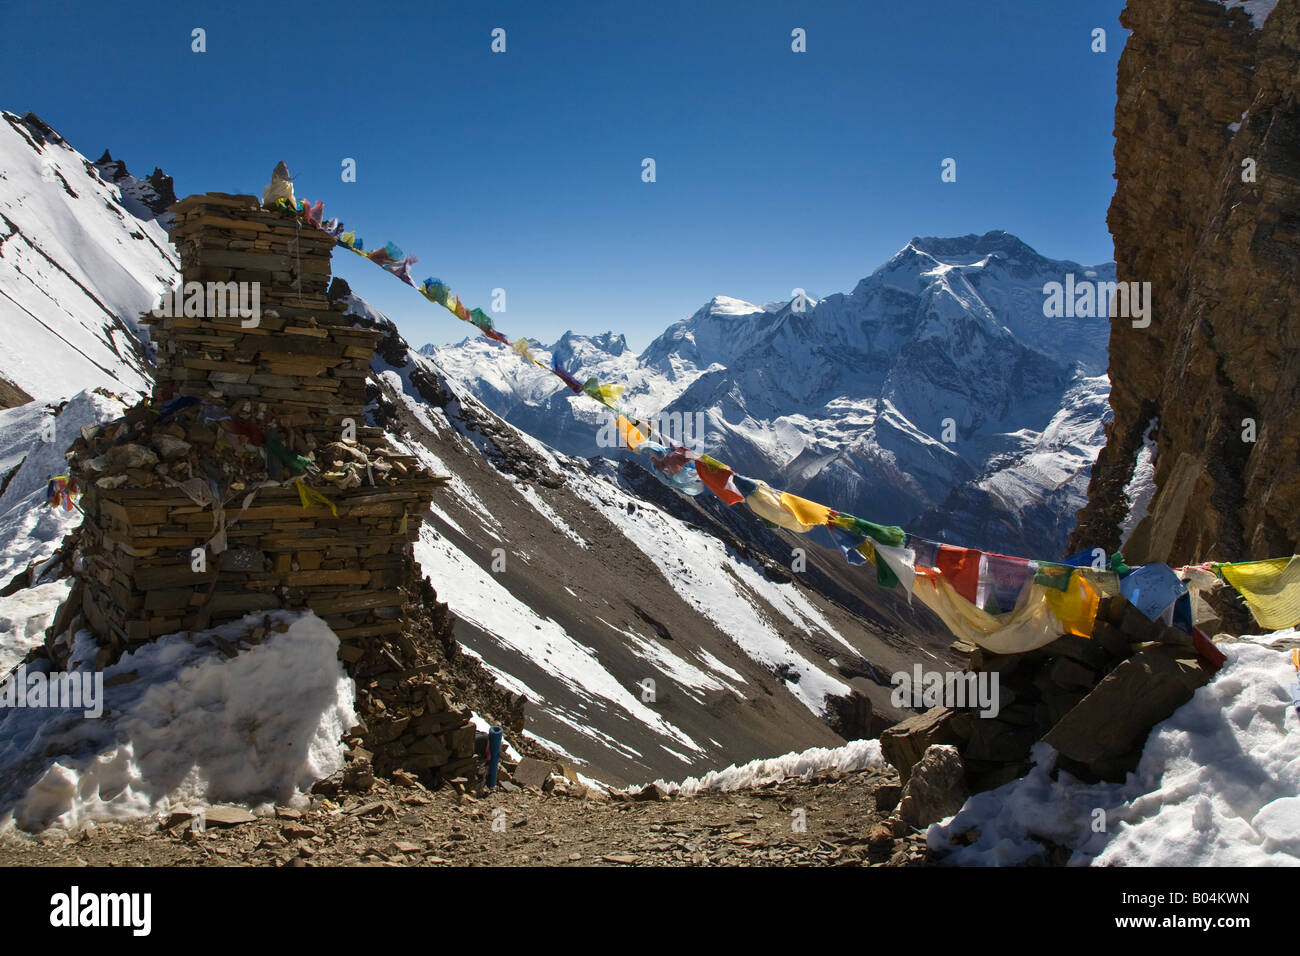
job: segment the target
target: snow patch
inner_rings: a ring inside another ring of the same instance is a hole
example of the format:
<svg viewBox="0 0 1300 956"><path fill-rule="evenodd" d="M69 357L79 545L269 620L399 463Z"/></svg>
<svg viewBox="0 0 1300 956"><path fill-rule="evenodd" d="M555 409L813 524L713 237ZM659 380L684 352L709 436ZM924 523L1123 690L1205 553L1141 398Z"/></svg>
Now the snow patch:
<svg viewBox="0 0 1300 956"><path fill-rule="evenodd" d="M271 630L264 641L227 660L210 634L236 644L266 615L253 615L210 631L169 635L143 645L104 670L104 712L100 719L86 719L80 710L0 709L0 834L56 826L75 832L90 821L127 819L207 803L237 803L256 807L271 803L306 805L309 787L344 766L342 736L358 722L353 706L354 688L337 657L339 638L313 613L273 612L270 616L289 625L284 633ZM89 669L89 644L83 631L71 668Z"/></svg>
<svg viewBox="0 0 1300 956"><path fill-rule="evenodd" d="M502 584L425 525L415 546L416 561L456 616L477 626L500 643L538 665L584 700L602 699L622 709L654 731L674 739L692 751L703 752L690 737L640 701L602 666L595 653L574 639L554 620L543 618L513 596ZM558 708L548 707L548 712L558 717Z"/></svg>
<svg viewBox="0 0 1300 956"><path fill-rule="evenodd" d="M0 598L0 675L6 674L22 660L28 652L43 643L45 630L51 623L59 607L66 598L71 588L70 580L64 579L21 590L12 595Z"/></svg>
<svg viewBox="0 0 1300 956"><path fill-rule="evenodd" d="M1234 8L1241 8L1249 15L1254 29L1258 30L1262 29L1267 19L1277 5L1277 0L1217 0L1221 5L1230 10Z"/></svg>
<svg viewBox="0 0 1300 956"><path fill-rule="evenodd" d="M927 839L932 850L957 865L1017 865L1043 856L1043 839L1073 849L1070 865L1211 866L1300 865L1300 798L1300 717L1286 688L1295 678L1286 656L1259 643L1219 643L1229 661L1210 683L1198 689L1191 700L1151 731L1138 767L1123 783L1085 784L1063 771L1052 780L1056 754L1047 744L1035 744L1035 766L1026 777L972 797L955 816L930 826ZM970 846L952 847L951 838L978 827L980 838ZM1107 833L1093 833L1094 810L1105 810ZM1280 636L1295 639L1294 629Z"/></svg>
<svg viewBox="0 0 1300 956"><path fill-rule="evenodd" d="M1128 503L1128 511L1120 527L1122 542L1127 542L1128 537L1146 515L1155 490L1154 478L1157 443L1152 437L1158 425L1158 417L1153 417L1149 421L1142 438L1142 447L1137 450L1131 479L1124 489L1125 498Z"/></svg>
<svg viewBox="0 0 1300 956"><path fill-rule="evenodd" d="M819 772L832 769L848 772L884 766L878 739L853 741L838 748L810 748L801 752L791 752L778 757L754 760L739 766L734 764L720 771L711 771L700 777L689 777L679 783L668 783L660 779L654 783L674 795L688 797L704 791L732 791L751 788L791 778L807 779Z"/></svg>

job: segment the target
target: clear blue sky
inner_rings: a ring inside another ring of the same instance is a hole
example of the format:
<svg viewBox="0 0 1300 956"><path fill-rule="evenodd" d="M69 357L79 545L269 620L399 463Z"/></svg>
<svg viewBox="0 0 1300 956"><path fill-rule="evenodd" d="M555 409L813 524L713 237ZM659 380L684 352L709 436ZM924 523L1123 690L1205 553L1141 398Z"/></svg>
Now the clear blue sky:
<svg viewBox="0 0 1300 956"><path fill-rule="evenodd" d="M93 160L107 146L138 175L160 166L176 179L177 192L260 191L278 159L288 163L300 198L320 199L372 246L391 240L421 258L414 272L443 278L468 305L487 307L494 286L508 290L502 330L551 341L566 329L624 331L636 348L717 293L755 301L788 299L796 286L820 295L849 290L914 235L954 235L1006 228L1046 255L1097 264L1114 256L1104 217L1112 191L1115 68L1126 35L1117 21L1124 0L847 2L474 2L77 2L0 4L5 63L4 109L35 111ZM340 252L335 271L398 322L411 343L458 341L470 329L375 267ZM957 183L939 181L943 158L957 159ZM344 157L357 160L357 183L340 181ZM1107 52L1090 52L1094 27L1107 30ZM506 53L491 53L491 30L506 29ZM791 30L806 30L807 53L791 52ZM641 182L644 157L656 159L657 183ZM194 27L206 29L206 53L190 51Z"/></svg>

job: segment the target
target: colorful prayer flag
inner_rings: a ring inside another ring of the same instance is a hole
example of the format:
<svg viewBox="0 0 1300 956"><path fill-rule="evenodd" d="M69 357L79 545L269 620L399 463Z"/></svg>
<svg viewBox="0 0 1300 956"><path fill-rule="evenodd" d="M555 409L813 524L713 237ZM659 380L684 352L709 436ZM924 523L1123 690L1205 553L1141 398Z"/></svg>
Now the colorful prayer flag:
<svg viewBox="0 0 1300 956"><path fill-rule="evenodd" d="M1066 590L1043 588L1043 597L1048 607L1059 620L1065 632L1084 637L1091 637L1100 601L1100 595L1089 583L1087 576L1077 570L1070 576Z"/></svg>
<svg viewBox="0 0 1300 956"><path fill-rule="evenodd" d="M299 478L294 481L299 494L302 507L307 509L314 505L328 507L334 517L338 517L338 508L331 500L321 493L311 488Z"/></svg>
<svg viewBox="0 0 1300 956"><path fill-rule="evenodd" d="M782 495L770 487L766 482L759 481L753 483L752 490L745 494L745 502L754 513L780 527L800 533L806 533L817 525L802 522L782 501ZM737 487L743 489L738 476Z"/></svg>
<svg viewBox="0 0 1300 956"><path fill-rule="evenodd" d="M616 416L616 425L621 442L634 452L648 440L624 415L620 414Z"/></svg>
<svg viewBox="0 0 1300 956"><path fill-rule="evenodd" d="M980 560L979 575L975 602L977 606L993 614L1009 611L1016 606L1027 584L1033 576L1034 570L1032 563L1026 559L987 553L983 553Z"/></svg>
<svg viewBox="0 0 1300 956"><path fill-rule="evenodd" d="M936 560L936 566L943 578L951 584L956 593L974 606L977 599L981 551L940 544Z"/></svg>
<svg viewBox="0 0 1300 956"><path fill-rule="evenodd" d="M743 495L738 491L734 481L735 474L722 463L706 455L700 455L696 460L696 468L698 477L719 499L729 506L733 506L744 500Z"/></svg>
<svg viewBox="0 0 1300 956"><path fill-rule="evenodd" d="M832 511L831 523L847 531L867 536L878 542L892 546L901 546L905 544L907 537L903 529L897 526L886 526L877 524L848 514Z"/></svg>
<svg viewBox="0 0 1300 956"><path fill-rule="evenodd" d="M827 524L831 517L832 511L828 507L792 494L788 492L780 492L780 504L800 523L810 528Z"/></svg>
<svg viewBox="0 0 1300 956"><path fill-rule="evenodd" d="M591 377L583 385L583 390L586 394L602 404L612 408L614 404L624 391L626 387L619 385L601 385L596 377Z"/></svg>
<svg viewBox="0 0 1300 956"><path fill-rule="evenodd" d="M1300 556L1220 565L1220 570L1226 580L1241 593L1256 620L1262 627L1272 630L1280 630L1300 624Z"/></svg>

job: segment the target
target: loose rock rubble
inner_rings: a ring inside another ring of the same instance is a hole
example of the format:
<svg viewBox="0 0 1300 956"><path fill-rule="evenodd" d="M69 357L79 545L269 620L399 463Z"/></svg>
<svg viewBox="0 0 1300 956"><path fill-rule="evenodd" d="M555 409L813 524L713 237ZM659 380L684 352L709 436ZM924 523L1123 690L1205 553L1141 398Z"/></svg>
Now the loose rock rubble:
<svg viewBox="0 0 1300 956"><path fill-rule="evenodd" d="M548 790L534 787L473 793L462 784L431 790L396 773L392 780L377 779L365 793L343 790L331 797L317 797L309 809L279 807L249 822L223 826L208 825L200 831L190 815L119 825L102 825L75 835L50 832L35 840L0 844L0 865L76 865L449 866L484 865L607 866L916 866L932 863L922 833L905 828L895 835L878 806L880 791L899 787L896 775L871 770L845 773L831 771L806 781L788 780L734 793L706 792L690 797L638 802L625 793L608 795L552 773Z"/></svg>

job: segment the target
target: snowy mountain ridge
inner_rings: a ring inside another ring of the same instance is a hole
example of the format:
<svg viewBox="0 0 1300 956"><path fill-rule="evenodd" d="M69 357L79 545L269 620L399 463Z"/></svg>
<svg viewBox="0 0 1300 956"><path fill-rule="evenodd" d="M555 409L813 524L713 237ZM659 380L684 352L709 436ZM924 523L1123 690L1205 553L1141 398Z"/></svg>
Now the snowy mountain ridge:
<svg viewBox="0 0 1300 956"><path fill-rule="evenodd" d="M5 317L5 335L0 337L0 380L40 400L61 400L83 389L99 387L118 394L140 393L148 387L147 333L136 321L140 312L156 305L159 293L173 282L179 265L176 254L155 215L131 194L144 195L137 179L122 176L122 185L104 179L100 170L33 113L22 117L3 111L0 126L0 306Z"/></svg>
<svg viewBox="0 0 1300 956"><path fill-rule="evenodd" d="M1114 280L1113 263L1092 267L1042 257L1008 232L950 238L916 237L847 294L760 305L718 295L691 316L671 325L638 356L604 347L613 333L594 338L568 332L550 349L534 349L544 361L559 356L573 374L626 386L624 402L642 415L663 412L705 416L707 447L734 468L835 507L931 535L954 535L954 543L1055 557L1064 546L1108 417L1106 377L1108 324L1105 318L1045 318L1043 285L1070 275L1097 282ZM491 342L472 338L452 347L424 349L505 419L571 455L597 455L595 436L604 412Z"/></svg>

